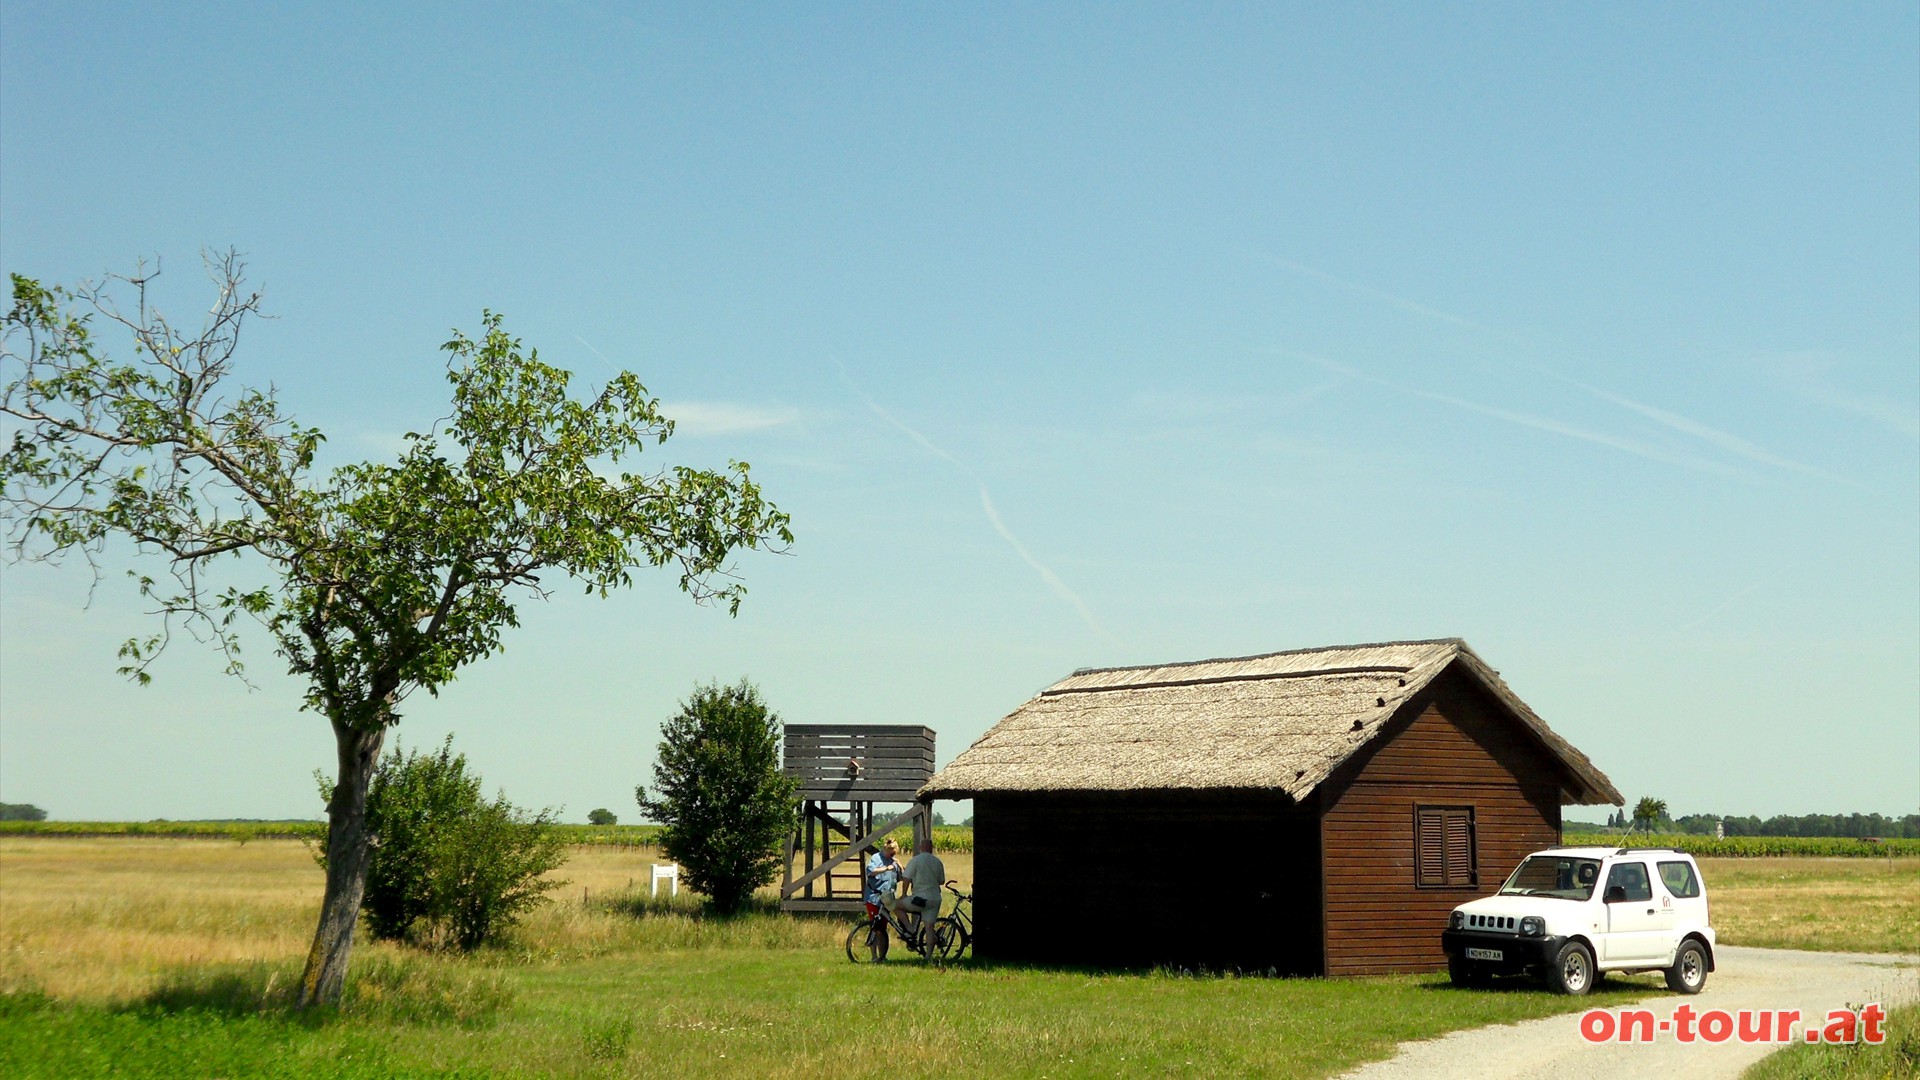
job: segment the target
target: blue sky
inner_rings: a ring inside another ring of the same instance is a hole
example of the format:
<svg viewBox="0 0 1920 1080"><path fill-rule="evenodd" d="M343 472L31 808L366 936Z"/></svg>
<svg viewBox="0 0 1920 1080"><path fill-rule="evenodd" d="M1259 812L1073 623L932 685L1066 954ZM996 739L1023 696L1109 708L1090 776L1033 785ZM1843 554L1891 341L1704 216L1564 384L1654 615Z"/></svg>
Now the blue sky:
<svg viewBox="0 0 1920 1080"><path fill-rule="evenodd" d="M198 250L242 249L276 319L254 328L240 371L329 433L336 460L391 454L400 434L443 414L441 342L493 307L514 332L589 385L631 367L683 422L662 461L748 460L799 536L791 555L741 559L750 594L738 619L690 605L661 577L610 601L529 604L504 653L408 711L399 737L422 746L451 730L480 773L522 803L631 814L662 720L698 681L752 677L789 722L925 722L948 759L1026 697L1074 669L1416 637L1463 636L1630 797L1662 796L1676 812L1915 811L1920 804L1920 16L1911 5L1370 5L661 8L580 2L497 6L8 5L0 9L0 269L64 283L161 258L161 300L184 313L205 300ZM92 595L81 569L0 570L0 795L74 818L318 815L311 772L331 763L331 736L262 645L250 694L208 652L177 648L144 691L115 680L115 646L148 625L116 577Z"/></svg>

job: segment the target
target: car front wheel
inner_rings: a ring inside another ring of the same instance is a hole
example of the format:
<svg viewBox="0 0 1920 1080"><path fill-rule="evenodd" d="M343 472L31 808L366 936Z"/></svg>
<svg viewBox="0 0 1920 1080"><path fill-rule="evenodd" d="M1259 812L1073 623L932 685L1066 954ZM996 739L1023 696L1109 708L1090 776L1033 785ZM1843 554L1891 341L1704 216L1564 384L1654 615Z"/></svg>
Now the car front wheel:
<svg viewBox="0 0 1920 1080"><path fill-rule="evenodd" d="M936 947L941 957L946 960L958 960L970 943L970 937L955 918L949 916L939 920L936 925Z"/></svg>
<svg viewBox="0 0 1920 1080"><path fill-rule="evenodd" d="M1547 970L1547 980L1552 989L1560 993L1577 996L1587 994L1592 987L1595 975L1593 954L1586 946L1577 941L1568 941L1558 952Z"/></svg>
<svg viewBox="0 0 1920 1080"><path fill-rule="evenodd" d="M1707 974L1707 959L1705 951L1698 941L1689 940L1682 943L1676 955L1674 963L1665 973L1666 983L1670 990L1685 994L1697 994L1703 989Z"/></svg>
<svg viewBox="0 0 1920 1080"><path fill-rule="evenodd" d="M1477 987L1486 985L1488 981L1486 974L1472 962L1462 957L1449 958L1448 971L1451 984L1456 987Z"/></svg>

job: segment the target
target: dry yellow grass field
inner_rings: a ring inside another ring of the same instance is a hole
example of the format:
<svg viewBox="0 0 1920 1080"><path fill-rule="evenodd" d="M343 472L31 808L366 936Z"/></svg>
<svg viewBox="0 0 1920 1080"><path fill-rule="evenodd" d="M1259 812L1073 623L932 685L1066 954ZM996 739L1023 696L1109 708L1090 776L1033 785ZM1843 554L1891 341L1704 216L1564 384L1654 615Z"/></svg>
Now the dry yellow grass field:
<svg viewBox="0 0 1920 1080"><path fill-rule="evenodd" d="M290 841L204 841L7 838L0 845L0 990L31 986L62 999L121 999L145 992L165 971L193 965L302 956L316 916L322 874L303 844Z"/></svg>
<svg viewBox="0 0 1920 1080"><path fill-rule="evenodd" d="M1782 858L1700 859L1701 872L1708 889L1712 920L1722 942L1760 947L1920 954L1920 859Z"/></svg>
<svg viewBox="0 0 1920 1080"><path fill-rule="evenodd" d="M323 887L322 874L306 845L296 841L9 837L0 839L0 992L31 987L63 1000L120 1001L139 996L181 969L213 964L265 962L296 965L306 954ZM655 848L573 847L568 861L554 876L567 882L529 916L514 939L516 954L558 959L591 957L621 948L689 946L701 940L690 895L668 909L680 917L618 918L617 904L647 893L650 863L665 860ZM846 924L830 920L794 920L776 931L784 943L806 941L826 948L837 944ZM971 881L971 854L945 855L950 877ZM404 951L370 942L362 934L355 950L359 957Z"/></svg>
<svg viewBox="0 0 1920 1080"><path fill-rule="evenodd" d="M323 881L307 847L298 841L0 837L0 990L32 987L64 1000L124 1000L139 996L182 968L257 961L297 966L309 940ZM1717 927L1724 942L1775 947L1920 953L1920 859L1703 859ZM647 893L649 864L663 859L656 849L573 847L552 903L535 910L515 937L514 955L547 959L587 958L634 947L697 947L702 939L690 897L645 920L619 917L618 906ZM782 944L837 945L845 924L831 919L767 924ZM952 877L971 882L972 854L943 855ZM402 951L361 940L361 956Z"/></svg>

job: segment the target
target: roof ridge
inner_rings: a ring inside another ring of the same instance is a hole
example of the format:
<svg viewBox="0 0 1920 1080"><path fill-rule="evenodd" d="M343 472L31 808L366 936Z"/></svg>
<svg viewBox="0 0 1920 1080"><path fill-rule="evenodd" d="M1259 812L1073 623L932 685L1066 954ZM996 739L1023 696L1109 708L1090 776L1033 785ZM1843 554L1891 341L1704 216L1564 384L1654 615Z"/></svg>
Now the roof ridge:
<svg viewBox="0 0 1920 1080"><path fill-rule="evenodd" d="M1457 637L1398 640L1391 641L1323 646L1276 651L1253 655L1106 667L1094 667L1075 669L1068 678L1085 675L1195 666L1209 664L1243 662L1313 653L1413 645L1452 645L1471 652L1464 639Z"/></svg>
<svg viewBox="0 0 1920 1080"><path fill-rule="evenodd" d="M1267 681L1289 679L1320 678L1337 675L1364 674L1410 674L1415 667L1404 665L1354 665L1334 667L1315 668L1299 671L1259 673L1255 674L1226 674L1199 678L1158 680L1143 682L1060 688L1057 684L1042 691L1040 696L1055 696L1065 694L1128 691L1222 684L1232 682Z"/></svg>

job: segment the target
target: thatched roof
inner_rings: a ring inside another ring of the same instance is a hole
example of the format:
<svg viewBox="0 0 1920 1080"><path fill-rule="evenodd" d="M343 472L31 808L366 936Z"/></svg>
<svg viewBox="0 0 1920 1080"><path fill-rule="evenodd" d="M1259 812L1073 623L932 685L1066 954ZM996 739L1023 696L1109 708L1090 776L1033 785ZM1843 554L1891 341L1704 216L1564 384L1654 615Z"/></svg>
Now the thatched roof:
<svg viewBox="0 0 1920 1080"><path fill-rule="evenodd" d="M1563 798L1573 804L1620 804L1621 795L1588 758L1559 737L1462 640L1444 639L1335 647L1155 666L1081 670L1047 688L1007 716L920 788L921 798L968 798L980 793L1035 791L1277 790L1301 801L1356 751L1378 736L1400 707L1452 666L1483 687L1565 767Z"/></svg>

